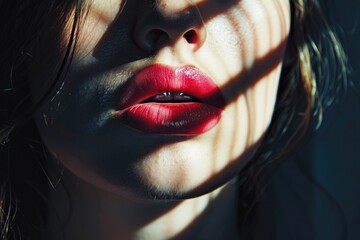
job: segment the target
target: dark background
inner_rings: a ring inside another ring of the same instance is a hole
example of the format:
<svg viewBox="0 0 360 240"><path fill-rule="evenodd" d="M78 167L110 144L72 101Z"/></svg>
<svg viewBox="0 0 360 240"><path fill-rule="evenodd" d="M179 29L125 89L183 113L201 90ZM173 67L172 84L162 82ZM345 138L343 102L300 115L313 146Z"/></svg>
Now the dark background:
<svg viewBox="0 0 360 240"><path fill-rule="evenodd" d="M270 183L269 188L259 202L259 210L256 216L256 222L261 224L257 232L255 228L255 239L298 240L360 240L360 88L359 84L360 72L360 0L337 0L329 1L323 0L325 14L330 15L331 23L336 27L340 27L339 33L350 61L351 71L350 79L354 86L350 86L340 94L338 101L329 109L325 113L323 124L317 132L310 138L301 150L282 164L273 177Z"/></svg>

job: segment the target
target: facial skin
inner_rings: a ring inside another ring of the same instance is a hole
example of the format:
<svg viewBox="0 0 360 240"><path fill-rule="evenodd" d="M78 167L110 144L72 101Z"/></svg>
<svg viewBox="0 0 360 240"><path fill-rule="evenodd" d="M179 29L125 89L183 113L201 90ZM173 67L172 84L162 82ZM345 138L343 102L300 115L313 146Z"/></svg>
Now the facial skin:
<svg viewBox="0 0 360 240"><path fill-rule="evenodd" d="M155 1L131 0L126 3L121 0L94 0L85 21L82 24L73 62L63 87L57 96L36 113L36 124L47 148L71 171L77 176L101 189L130 198L183 198L199 196L221 186L234 176L248 162L271 122L277 91L282 60L290 25L290 8L288 0L192 0L159 0ZM170 136L144 133L128 127L114 118L114 103L120 101L118 91L140 70L155 64L159 64L176 67L188 65L195 66L212 78L225 97L226 105L218 124L207 132L192 136ZM41 73L32 78L32 94L35 102L45 93L50 83L48 76L45 69L40 69ZM66 42L70 32L67 28L62 35L62 42ZM195 33L196 38L190 39L185 33Z"/></svg>

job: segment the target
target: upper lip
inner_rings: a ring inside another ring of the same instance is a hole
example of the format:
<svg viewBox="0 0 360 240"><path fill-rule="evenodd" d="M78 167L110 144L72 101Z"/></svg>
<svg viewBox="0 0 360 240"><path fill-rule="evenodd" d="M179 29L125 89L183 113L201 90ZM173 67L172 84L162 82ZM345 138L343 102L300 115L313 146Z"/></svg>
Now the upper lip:
<svg viewBox="0 0 360 240"><path fill-rule="evenodd" d="M192 97L201 102L220 108L224 108L225 102L224 98L219 88L209 76L196 67L187 65L179 67L175 67L159 64L155 64L141 70L136 74L133 77L120 91L120 100L117 107L120 111L134 105L139 104L152 97L167 92L174 92L183 93Z"/></svg>

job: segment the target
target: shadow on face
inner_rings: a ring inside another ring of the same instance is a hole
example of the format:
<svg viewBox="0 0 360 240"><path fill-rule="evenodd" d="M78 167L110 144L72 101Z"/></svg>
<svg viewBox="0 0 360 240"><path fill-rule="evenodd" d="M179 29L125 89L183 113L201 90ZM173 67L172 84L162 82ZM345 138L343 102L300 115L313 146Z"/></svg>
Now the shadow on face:
<svg viewBox="0 0 360 240"><path fill-rule="evenodd" d="M170 1L129 1L125 4L119 0L114 6L100 8L95 0L81 29L73 62L65 83L58 95L37 113L36 121L44 142L52 153L75 175L100 188L116 194L151 199L173 199L195 197L214 190L236 175L251 158L270 124L275 103L283 55L286 47L290 17L289 2L285 0L259 1L196 1L192 3L184 0L171 5ZM210 76L219 87L226 100L226 106L218 124L207 132L197 135L170 135L148 134L126 126L113 117L117 104L121 98L118 94L140 70L154 64L177 66L190 65L198 68ZM34 83L33 91L34 99L38 99L47 83L43 78ZM98 16L109 17L104 19Z"/></svg>

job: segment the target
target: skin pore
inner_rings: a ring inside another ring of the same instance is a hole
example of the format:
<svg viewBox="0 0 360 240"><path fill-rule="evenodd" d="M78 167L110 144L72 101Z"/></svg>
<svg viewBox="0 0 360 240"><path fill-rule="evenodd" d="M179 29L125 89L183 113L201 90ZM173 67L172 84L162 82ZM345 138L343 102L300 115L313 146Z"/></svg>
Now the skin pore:
<svg viewBox="0 0 360 240"><path fill-rule="evenodd" d="M198 0L158 0L154 1L132 0L127 2L119 0L94 0L80 29L73 62L65 83L60 92L36 114L36 122L44 143L56 159L50 165L58 166L57 160L66 167L62 180L64 187L50 192L50 201L55 211L49 211L49 229L53 230L46 239L58 239L53 232L63 226L65 239L172 239L219 239L220 235L228 239L236 239L238 234L236 229L236 186L233 182L236 174L250 159L270 123L275 103L282 61L290 26L290 8L288 0ZM158 64L175 67L189 65L194 66L211 77L224 95L226 106L217 125L205 133L192 136L147 134L125 126L114 119L114 104L122 97L117 94L138 71L154 64ZM51 72L40 69L32 81L32 94L35 101L40 98L50 84ZM66 42L70 32L65 29L62 41ZM67 195L71 201L71 206L65 201Z"/></svg>

